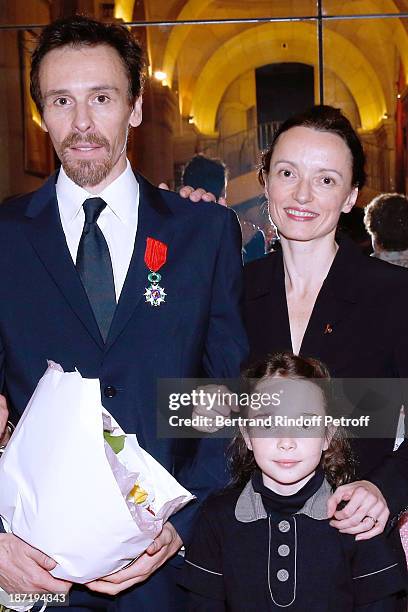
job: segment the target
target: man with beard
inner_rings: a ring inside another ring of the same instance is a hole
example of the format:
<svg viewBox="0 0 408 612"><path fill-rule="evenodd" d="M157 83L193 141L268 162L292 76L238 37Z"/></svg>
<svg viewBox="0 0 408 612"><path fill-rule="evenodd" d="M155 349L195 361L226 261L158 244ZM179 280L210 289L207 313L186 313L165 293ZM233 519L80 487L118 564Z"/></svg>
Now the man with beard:
<svg viewBox="0 0 408 612"><path fill-rule="evenodd" d="M43 30L32 60L31 93L63 167L36 192L6 203L0 208L0 278L0 389L7 394L13 422L19 418L50 359L60 363L66 372L77 368L84 377L100 379L103 404L127 432L136 432L141 445L188 487L203 497L225 478L222 446L215 440L192 441L157 439L155 420L157 378L190 378L205 374L212 377L236 377L247 347L239 310L241 288L240 231L236 216L228 209L204 203L197 209L174 194L157 189L132 170L126 158L126 144L129 128L140 125L144 63L141 48L125 27L75 17L52 23ZM188 537L197 503L173 516L147 551L129 567L71 591L71 609L167 611L185 609L168 560L175 557ZM67 591L71 585L50 576L56 562L12 535L0 532L0 585L6 592ZM0 402L0 445L8 441L9 431L3 428L5 408Z"/></svg>

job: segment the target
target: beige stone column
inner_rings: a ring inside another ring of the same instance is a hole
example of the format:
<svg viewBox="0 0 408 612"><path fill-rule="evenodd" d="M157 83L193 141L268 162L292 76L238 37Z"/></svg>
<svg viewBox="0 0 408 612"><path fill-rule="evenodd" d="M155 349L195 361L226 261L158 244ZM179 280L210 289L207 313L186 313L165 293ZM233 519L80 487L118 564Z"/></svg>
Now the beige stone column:
<svg viewBox="0 0 408 612"><path fill-rule="evenodd" d="M176 95L167 87L152 79L147 81L143 98L143 122L138 128L132 129L129 140L129 153L133 166L155 184L163 181L172 182L174 173L173 136L178 109Z"/></svg>

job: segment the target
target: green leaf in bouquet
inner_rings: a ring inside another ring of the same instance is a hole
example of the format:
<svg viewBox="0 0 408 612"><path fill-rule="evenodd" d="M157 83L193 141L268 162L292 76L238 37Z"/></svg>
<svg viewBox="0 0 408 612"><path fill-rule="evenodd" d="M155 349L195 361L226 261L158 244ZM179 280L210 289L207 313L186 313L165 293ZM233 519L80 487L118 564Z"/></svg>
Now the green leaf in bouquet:
<svg viewBox="0 0 408 612"><path fill-rule="evenodd" d="M126 436L125 435L113 436L110 432L106 431L103 432L103 433L105 441L107 442L114 452L116 454L120 453L123 450Z"/></svg>

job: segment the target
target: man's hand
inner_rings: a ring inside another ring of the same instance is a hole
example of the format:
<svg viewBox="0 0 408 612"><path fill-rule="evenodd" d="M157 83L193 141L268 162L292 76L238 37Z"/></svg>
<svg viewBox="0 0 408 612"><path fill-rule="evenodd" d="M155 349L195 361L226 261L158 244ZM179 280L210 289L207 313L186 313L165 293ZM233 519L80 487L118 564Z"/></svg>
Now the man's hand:
<svg viewBox="0 0 408 612"><path fill-rule="evenodd" d="M334 517L330 522L330 525L337 528L341 533L357 534L355 540L367 540L383 532L390 513L386 502L381 492L373 483L363 480L340 486L329 499L327 507L328 511L328 518ZM348 501L347 505L341 510L336 511L337 505L342 501Z"/></svg>
<svg viewBox="0 0 408 612"><path fill-rule="evenodd" d="M193 408L192 417L205 417L200 419L202 424L193 426L196 430L208 433L213 433L221 429L224 425L216 423L216 419L220 422L220 417L229 418L232 411L239 412L239 407L234 397L226 386L222 385L205 385L205 386L197 388L197 392L204 392L199 396L203 397L203 401ZM225 401L212 401L219 397Z"/></svg>
<svg viewBox="0 0 408 612"><path fill-rule="evenodd" d="M2 395L0 395L0 446L8 442L9 433L6 428L9 414L7 404L6 398Z"/></svg>
<svg viewBox="0 0 408 612"><path fill-rule="evenodd" d="M56 566L56 562L45 554L38 550L30 546L17 537L12 534L6 534L0 533L0 586L8 593L23 593L38 592L67 593L73 583L54 578L49 572Z"/></svg>
<svg viewBox="0 0 408 612"><path fill-rule="evenodd" d="M90 590L111 595L115 595L128 588L136 584L144 581L180 549L182 545L182 541L172 524L168 522L164 524L162 531L142 555L128 567L98 580L90 582L86 585Z"/></svg>
<svg viewBox="0 0 408 612"><path fill-rule="evenodd" d="M184 198L188 198L194 202L198 202L202 200L208 202L216 202L215 196L210 192L206 192L204 189L200 188L195 189L189 186L183 186L179 191L179 195ZM225 206L227 206L226 197L219 197L218 204ZM168 184L164 183L160 183L158 187L165 190L169 190Z"/></svg>

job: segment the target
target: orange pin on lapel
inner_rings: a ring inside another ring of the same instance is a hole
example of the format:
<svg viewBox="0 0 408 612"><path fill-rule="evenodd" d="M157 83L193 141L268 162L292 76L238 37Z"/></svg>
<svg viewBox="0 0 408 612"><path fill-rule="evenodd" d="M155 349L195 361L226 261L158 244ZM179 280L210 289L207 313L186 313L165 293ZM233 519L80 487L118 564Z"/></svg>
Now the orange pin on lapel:
<svg viewBox="0 0 408 612"><path fill-rule="evenodd" d="M324 334L331 334L333 331L333 329L331 325L329 324L331 323L327 323L324 330Z"/></svg>

